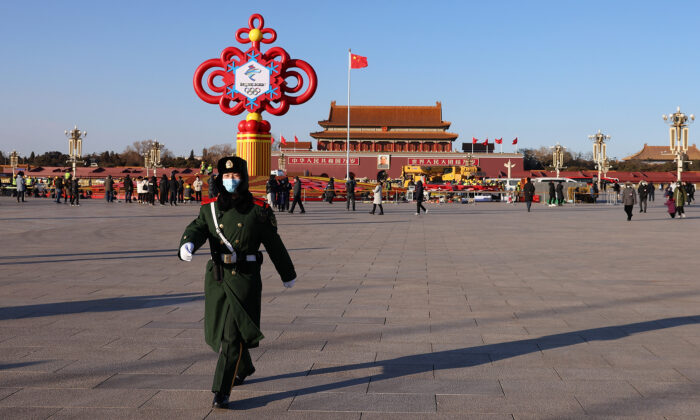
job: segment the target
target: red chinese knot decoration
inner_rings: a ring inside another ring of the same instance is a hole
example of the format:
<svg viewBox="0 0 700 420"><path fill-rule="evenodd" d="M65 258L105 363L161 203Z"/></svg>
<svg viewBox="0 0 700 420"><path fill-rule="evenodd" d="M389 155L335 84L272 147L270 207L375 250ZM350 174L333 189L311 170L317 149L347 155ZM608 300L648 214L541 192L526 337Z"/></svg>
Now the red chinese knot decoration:
<svg viewBox="0 0 700 420"><path fill-rule="evenodd" d="M288 53L281 47L273 47L263 53L260 49L261 44L271 44L276 40L277 34L272 28L264 28L264 18L259 14L253 14L249 19L247 28L239 28L235 35L237 41L243 44L252 43L251 47L244 52L235 47L227 47L222 52L220 58L210 59L199 65L194 75L194 88L200 99L211 104L217 104L224 113L231 115L238 115L245 111L258 114L264 111L278 116L286 113L291 105L301 104L309 100L315 92L317 85L317 78L314 70L307 62L297 59L291 59ZM269 122L267 127L259 127L260 131L269 131ZM242 122L252 124L250 120Z"/></svg>

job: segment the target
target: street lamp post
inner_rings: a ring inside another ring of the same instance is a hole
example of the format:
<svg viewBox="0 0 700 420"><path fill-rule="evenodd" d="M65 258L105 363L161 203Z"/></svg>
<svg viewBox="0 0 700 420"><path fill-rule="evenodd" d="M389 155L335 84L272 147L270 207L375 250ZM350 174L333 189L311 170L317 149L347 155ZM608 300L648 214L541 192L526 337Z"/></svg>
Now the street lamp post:
<svg viewBox="0 0 700 420"><path fill-rule="evenodd" d="M507 177L509 181L511 177L511 172L512 168L516 166L514 162L513 164L510 159L503 165L507 168Z"/></svg>
<svg viewBox="0 0 700 420"><path fill-rule="evenodd" d="M556 172L556 177L559 178L561 169L565 168L564 163L564 152L566 148L558 143L554 146L550 147L553 151L553 162L552 166L553 166Z"/></svg>
<svg viewBox="0 0 700 420"><path fill-rule="evenodd" d="M675 154L675 160L677 163L677 182L681 183L681 176L683 169L683 165L688 149L688 140L689 130L688 125L694 121L694 115L692 114L688 116L680 111L680 105L675 113L669 115L663 114L662 119L670 125L670 149L671 153Z"/></svg>
<svg viewBox="0 0 700 420"><path fill-rule="evenodd" d="M144 156L144 166L146 170L146 178L150 177L149 176L149 170L151 163L151 159L150 154L151 156L151 150L147 150Z"/></svg>
<svg viewBox="0 0 700 420"><path fill-rule="evenodd" d="M161 162L161 152L163 145L156 140L153 144L150 150L150 160L151 166L154 171L154 176L157 176L157 168L162 167Z"/></svg>
<svg viewBox="0 0 700 420"><path fill-rule="evenodd" d="M604 170L605 174L609 168L609 164L607 162L607 146L604 142L612 137L604 134L599 130L596 134L587 136L593 141L593 158L596 163L596 168L598 171L598 175L597 184L599 191L601 187L601 175ZM602 168L607 165L607 169Z"/></svg>
<svg viewBox="0 0 700 420"><path fill-rule="evenodd" d="M18 155L16 151L14 150L13 150L10 156L10 164L12 168L12 173L14 178L16 167L17 169L18 163Z"/></svg>
<svg viewBox="0 0 700 420"><path fill-rule="evenodd" d="M278 159L278 168L283 172L286 174L286 165L287 159L283 151Z"/></svg>
<svg viewBox="0 0 700 420"><path fill-rule="evenodd" d="M76 163L83 163L80 159L82 156L82 142L84 137L86 137L87 133L86 131L80 131L76 125L73 129L69 130L65 130L64 134L68 137L69 145L69 158L66 162L72 164L73 179L76 177Z"/></svg>

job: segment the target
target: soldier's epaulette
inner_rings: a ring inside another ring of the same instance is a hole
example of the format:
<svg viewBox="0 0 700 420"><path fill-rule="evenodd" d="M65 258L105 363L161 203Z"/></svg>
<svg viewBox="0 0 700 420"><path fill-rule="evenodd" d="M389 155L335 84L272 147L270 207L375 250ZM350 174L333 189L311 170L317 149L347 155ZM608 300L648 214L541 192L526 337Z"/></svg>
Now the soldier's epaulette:
<svg viewBox="0 0 700 420"><path fill-rule="evenodd" d="M211 203L217 201L217 197L213 197L215 198L203 198L201 202L201 205L206 205Z"/></svg>
<svg viewBox="0 0 700 420"><path fill-rule="evenodd" d="M266 200L260 198L254 197L253 198L253 203L258 206L262 207L265 209L269 208L269 205Z"/></svg>

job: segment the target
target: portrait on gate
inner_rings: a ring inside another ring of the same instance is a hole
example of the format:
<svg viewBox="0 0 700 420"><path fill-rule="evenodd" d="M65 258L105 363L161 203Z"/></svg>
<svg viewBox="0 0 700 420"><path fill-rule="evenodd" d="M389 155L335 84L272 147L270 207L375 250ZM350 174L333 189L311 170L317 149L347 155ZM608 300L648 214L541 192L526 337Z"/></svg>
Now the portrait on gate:
<svg viewBox="0 0 700 420"><path fill-rule="evenodd" d="M390 155L378 155L377 159L377 169L382 169L386 170L390 169Z"/></svg>

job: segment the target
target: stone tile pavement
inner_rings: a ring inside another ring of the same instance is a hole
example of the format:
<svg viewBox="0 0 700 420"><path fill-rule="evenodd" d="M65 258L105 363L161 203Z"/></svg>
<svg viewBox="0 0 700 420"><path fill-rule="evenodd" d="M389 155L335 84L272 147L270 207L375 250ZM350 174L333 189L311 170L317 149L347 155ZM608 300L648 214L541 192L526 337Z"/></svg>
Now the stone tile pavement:
<svg viewBox="0 0 700 420"><path fill-rule="evenodd" d="M193 419L209 418L374 419L700 419L700 249L700 210L690 205L687 220L671 220L659 201L627 223L621 206L534 207L528 215L521 204L429 205L429 214L417 217L412 205L386 204L386 216L369 215L366 203L354 213L345 212L344 204L309 203L307 215L278 214L280 232L298 269L297 287L285 290L268 259L264 266L262 328L266 338L253 353L258 372L232 393L233 409L211 411L210 383L217 356L203 342L203 271L208 252L202 252L187 264L174 257L180 233L198 211L198 206L153 207L85 200L79 209L38 199L19 205L7 198L0 198L0 418L142 418Z"/></svg>

